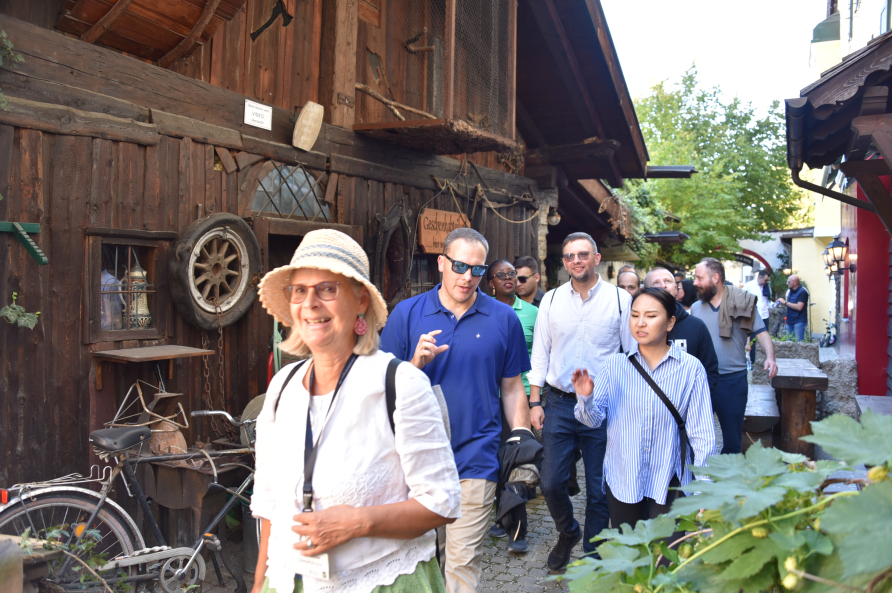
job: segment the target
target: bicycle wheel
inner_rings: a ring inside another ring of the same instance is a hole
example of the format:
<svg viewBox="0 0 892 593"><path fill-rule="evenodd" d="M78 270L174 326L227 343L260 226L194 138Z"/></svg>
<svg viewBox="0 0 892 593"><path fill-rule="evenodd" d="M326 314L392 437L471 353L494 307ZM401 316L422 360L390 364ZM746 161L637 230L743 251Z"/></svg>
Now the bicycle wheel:
<svg viewBox="0 0 892 593"><path fill-rule="evenodd" d="M48 492L35 495L25 500L23 504L16 504L0 513L0 534L21 537L29 527L32 539L44 539L48 530L64 525L69 526L66 530L70 533L73 526L85 523L96 509L96 500L74 492ZM107 561L119 556L133 554L138 548L139 535L133 533L132 528L120 515L118 510L106 504L99 512L91 528L99 532L99 539L91 555L103 555ZM64 561L58 560L51 565L48 580L53 580ZM79 579L79 573L69 570L64 580L75 581ZM130 567L128 576L135 575L135 567Z"/></svg>

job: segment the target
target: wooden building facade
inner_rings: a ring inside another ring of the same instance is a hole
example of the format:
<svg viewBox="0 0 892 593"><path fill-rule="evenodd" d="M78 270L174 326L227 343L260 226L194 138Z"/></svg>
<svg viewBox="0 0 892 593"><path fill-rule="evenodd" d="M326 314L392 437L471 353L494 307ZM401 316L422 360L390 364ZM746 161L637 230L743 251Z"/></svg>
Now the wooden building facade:
<svg viewBox="0 0 892 593"><path fill-rule="evenodd" d="M0 116L0 222L18 223L49 261L41 266L13 232L0 232L0 300L17 292L19 305L41 314L34 330L3 324L0 341L0 484L40 480L89 469L92 459L86 435L109 420L137 378L181 394L185 410L222 408L236 414L266 389L273 322L252 295L262 274L289 261L303 234L317 228L337 228L356 238L369 254L375 281L391 304L438 283L434 253L423 253L416 240L419 211L433 209L461 214L491 242L490 258L546 257L548 210L563 211L562 233L583 230L621 242L598 202L578 180L645 176L646 153L599 4L592 0L495 1L289 0L279 15L275 0L183 0L158 3L139 0L6 0L0 3L0 26L24 60L14 68L0 68L0 86L9 103ZM467 73L474 44L462 38L463 16L489 10L494 34L487 40L500 59ZM97 353L159 345L205 348L213 355L115 364ZM296 117L310 100L324 106L324 123L311 151L290 145ZM531 83L544 59L560 65L540 77L565 110L549 112ZM356 85L367 86L384 98L434 117L399 117ZM270 130L245 123L246 99L269 108ZM548 46L534 64L518 61L523 34ZM184 432L188 444L216 437L207 424L194 424ZM216 266L233 277L231 286L195 271ZM232 265L223 244L241 254ZM527 112L521 88L530 88Z"/></svg>

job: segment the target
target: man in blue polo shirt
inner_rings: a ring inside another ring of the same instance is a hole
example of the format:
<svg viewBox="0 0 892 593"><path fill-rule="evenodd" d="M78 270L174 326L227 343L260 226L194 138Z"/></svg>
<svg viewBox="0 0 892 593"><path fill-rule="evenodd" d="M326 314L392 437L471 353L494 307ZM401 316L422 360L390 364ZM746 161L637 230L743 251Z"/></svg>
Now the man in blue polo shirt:
<svg viewBox="0 0 892 593"><path fill-rule="evenodd" d="M437 258L443 282L430 291L399 303L390 315L381 337L380 349L414 364L428 375L432 384L441 386L447 403L452 435L452 446L462 488L461 518L446 527L445 582L449 593L477 591L480 582L483 543L495 494L499 468L497 455L501 434L500 404L512 430L530 430L530 416L521 374L531 369L522 327L513 309L481 292L478 286L487 269L488 242L477 232L467 227L453 230L446 238L442 255Z"/></svg>
<svg viewBox="0 0 892 593"><path fill-rule="evenodd" d="M805 338L805 332L807 321L809 293L807 289L801 285L798 275L791 275L788 279L787 283L788 289L786 293L786 298L779 298L777 302L786 306L787 311L786 316L786 334L794 336L796 340L803 341Z"/></svg>

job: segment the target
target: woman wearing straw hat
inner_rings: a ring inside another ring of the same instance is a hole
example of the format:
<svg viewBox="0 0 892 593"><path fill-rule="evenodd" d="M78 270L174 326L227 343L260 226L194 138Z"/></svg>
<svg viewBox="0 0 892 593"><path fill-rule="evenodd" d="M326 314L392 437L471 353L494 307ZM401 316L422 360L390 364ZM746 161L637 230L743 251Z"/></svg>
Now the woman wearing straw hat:
<svg viewBox="0 0 892 593"><path fill-rule="evenodd" d="M262 518L262 534L253 593L280 593L324 591L446 591L435 557L435 528L453 522L460 514L460 483L437 401L427 376L410 364L399 364L395 375L396 405L391 428L385 395L385 375L392 356L378 350L378 332L388 317L384 300L370 280L368 258L359 245L348 236L332 229L308 232L288 265L268 273L259 284L260 303L281 323L293 329L281 349L296 356L310 356L309 362L289 364L274 377L257 423L256 482L251 508L255 517Z"/></svg>

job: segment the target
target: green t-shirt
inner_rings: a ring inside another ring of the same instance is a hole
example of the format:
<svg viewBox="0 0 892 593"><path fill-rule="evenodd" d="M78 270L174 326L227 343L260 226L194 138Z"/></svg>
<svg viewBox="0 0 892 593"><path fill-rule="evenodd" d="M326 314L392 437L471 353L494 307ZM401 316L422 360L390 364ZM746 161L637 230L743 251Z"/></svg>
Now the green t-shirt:
<svg viewBox="0 0 892 593"><path fill-rule="evenodd" d="M538 308L518 297L517 296L513 307L518 317L522 327L526 343L528 353L531 357L533 344L534 329L538 312ZM530 395L530 386L527 377L527 372L523 372L521 376L528 398Z"/></svg>

